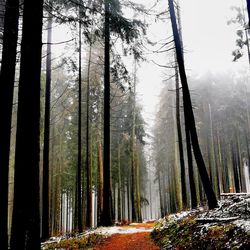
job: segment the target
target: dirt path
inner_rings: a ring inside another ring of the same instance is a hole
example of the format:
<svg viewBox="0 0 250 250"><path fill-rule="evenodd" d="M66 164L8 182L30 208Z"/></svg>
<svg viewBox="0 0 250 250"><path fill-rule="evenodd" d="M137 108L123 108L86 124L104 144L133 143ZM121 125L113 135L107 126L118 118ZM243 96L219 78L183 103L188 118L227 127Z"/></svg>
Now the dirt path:
<svg viewBox="0 0 250 250"><path fill-rule="evenodd" d="M94 250L157 250L161 249L157 246L155 244L151 239L150 236L150 232L141 232L137 233L131 233L125 234L127 233L121 234L114 234L111 236L102 241L100 245L94 248ZM138 228L143 228L144 226L143 224L139 224L134 227ZM149 229L149 225L147 225L146 228Z"/></svg>

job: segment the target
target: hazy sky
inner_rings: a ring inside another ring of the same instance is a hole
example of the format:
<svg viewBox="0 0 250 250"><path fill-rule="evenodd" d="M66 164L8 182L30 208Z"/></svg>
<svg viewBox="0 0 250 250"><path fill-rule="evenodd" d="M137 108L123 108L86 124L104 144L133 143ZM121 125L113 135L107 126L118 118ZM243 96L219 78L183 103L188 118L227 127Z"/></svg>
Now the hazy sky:
<svg viewBox="0 0 250 250"><path fill-rule="evenodd" d="M185 53L185 60L188 76L202 74L208 71L215 72L236 71L247 66L247 57L239 62L235 63L232 62L232 52L235 48L236 30L240 28L226 23L236 14L229 8L232 6L242 6L246 0L179 0L181 9L182 28ZM138 72L139 83L137 87L138 97L144 108L144 117L151 126L153 124L154 114L159 100L159 96L162 86L162 80L166 77L163 70L150 61L153 60L161 64L166 64L170 58L165 54L156 54L152 55L147 51L148 62L142 64ZM148 37L155 42L166 38L172 35L169 21L164 22L154 22L154 18L149 18L150 25L148 31ZM54 42L58 42L72 38L67 32L59 27L53 31ZM158 6L159 11L168 10L168 0L160 0ZM147 7L152 7L156 0L134 0L135 2L143 4ZM64 45L59 46L54 46L54 50L61 54L64 50Z"/></svg>
<svg viewBox="0 0 250 250"><path fill-rule="evenodd" d="M241 68L248 67L247 61L247 57L239 62L232 62L232 52L235 48L236 32L237 28L241 28L234 25L228 25L227 23L236 13L229 8L236 5L241 6L246 1L236 0L180 0L183 37L185 52L185 62L188 76L202 74L208 71L216 73L216 72L237 71ZM138 96L144 107L144 116L151 125L153 120L155 111L159 100L159 95L162 87L163 69L158 67L151 63L144 63L141 68L139 74L140 83L138 89ZM172 34L168 23L162 23L158 22L152 24L148 32L150 38L154 39L159 39L168 37ZM166 55L155 55L153 60L159 60L160 64L168 60ZM161 2L160 10L164 10L163 2L167 9L167 0ZM153 5L154 0L149 0L145 1L137 0L140 2L145 2L149 5Z"/></svg>

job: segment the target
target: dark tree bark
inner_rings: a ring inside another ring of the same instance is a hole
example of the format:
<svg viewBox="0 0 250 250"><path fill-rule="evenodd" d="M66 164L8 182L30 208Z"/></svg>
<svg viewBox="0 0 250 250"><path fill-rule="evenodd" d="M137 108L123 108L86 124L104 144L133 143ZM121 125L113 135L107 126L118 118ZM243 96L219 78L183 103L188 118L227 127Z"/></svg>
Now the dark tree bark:
<svg viewBox="0 0 250 250"><path fill-rule="evenodd" d="M3 250L8 249L8 222L8 191L9 169L10 142L11 134L11 122L12 112L13 96L15 76L16 55L17 41L18 29L19 7L19 0L8 0L6 4L5 21L4 30L3 45L2 60L0 78L0 116L1 118L0 129L0 191L0 245Z"/></svg>
<svg viewBox="0 0 250 250"><path fill-rule="evenodd" d="M21 52L20 80L19 83L19 101L17 119L17 125L15 165L14 192L14 199L12 225L11 238L11 250L40 250L40 228L39 205L39 165L40 143L40 94L41 58L42 36L43 0L24 0L23 26Z"/></svg>
<svg viewBox="0 0 250 250"><path fill-rule="evenodd" d="M208 201L208 205L210 209L217 207L217 200L209 179L206 168L205 164L199 145L198 138L196 130L195 121L193 112L191 99L188 85L187 80L185 69L183 55L179 34L177 26L176 17L175 13L173 0L168 0L170 12L170 16L172 25L173 32L176 51L177 60L179 68L180 76L182 84L183 96L184 112L188 119L187 118L188 123L188 127L190 134L194 155L196 160L200 175Z"/></svg>
<svg viewBox="0 0 250 250"><path fill-rule="evenodd" d="M52 31L52 15L51 11L52 11L51 5L53 4L51 0L48 5L49 7L48 13L49 17L48 16L47 35L48 35L47 40L47 47L46 70L46 79L45 102L45 107L44 130L44 138L43 161L43 175L42 196L42 239L45 240L49 237L49 224L50 226L49 217L49 161L50 139L50 117L51 85L51 53Z"/></svg>
<svg viewBox="0 0 250 250"><path fill-rule="evenodd" d="M102 151L102 147L100 143L98 145L98 167L99 177L98 194L98 226L101 225L101 217L103 209L103 168Z"/></svg>
<svg viewBox="0 0 250 250"><path fill-rule="evenodd" d="M247 8L249 20L248 25L249 28L250 26L250 0L246 0L247 2Z"/></svg>
<svg viewBox="0 0 250 250"><path fill-rule="evenodd" d="M176 121L178 138L179 154L180 161L181 177L181 181L182 199L183 209L187 208L187 201L186 184L185 175L186 177L185 168L184 157L183 148L182 133L181 129L180 110L180 90L179 79L178 70L176 67Z"/></svg>
<svg viewBox="0 0 250 250"><path fill-rule="evenodd" d="M135 154L135 109L135 92L131 91L130 96L131 110L132 120L131 129L130 148L130 160L131 170L130 168L131 174L131 208L132 220L133 222L137 221L137 213L136 206L137 208L136 193L136 173ZM134 89L135 87L135 82L134 84Z"/></svg>
<svg viewBox="0 0 250 250"><path fill-rule="evenodd" d="M82 64L81 60L82 38L82 32L81 21L79 21L79 66L78 87L78 158L77 167L76 182L76 186L75 195L76 193L75 202L75 227L76 231L81 232L82 232L83 228L82 221L82 84L82 69L81 64ZM79 17L81 17L81 12L79 8Z"/></svg>
<svg viewBox="0 0 250 250"><path fill-rule="evenodd" d="M112 224L111 209L111 194L110 171L110 5L109 0L105 0L105 23L104 27L105 45L105 52L104 85L104 156L103 167L104 171L103 190L103 213L101 217L101 225L105 226L109 226Z"/></svg>
<svg viewBox="0 0 250 250"><path fill-rule="evenodd" d="M121 221L122 216L121 215L121 162L120 145L120 141L118 141L117 158L118 164L117 162L118 166L118 195L117 200L118 206L117 217L118 221Z"/></svg>
<svg viewBox="0 0 250 250"><path fill-rule="evenodd" d="M241 191L240 184L240 180L238 168L237 159L235 147L233 146L233 142L231 145L232 157L233 170L234 176L235 189L236 193L240 193Z"/></svg>
<svg viewBox="0 0 250 250"><path fill-rule="evenodd" d="M91 148L91 142L90 137L91 139L90 132L91 131L90 124L90 73L91 63L92 45L90 41L89 59L88 62L88 67L87 86L87 104L86 102L87 107L86 136L86 165L87 185L86 191L87 195L87 200L86 219L86 226L88 227L92 227L92 172L91 153L92 155Z"/></svg>
<svg viewBox="0 0 250 250"><path fill-rule="evenodd" d="M4 28L5 10L6 6L5 7L6 1L7 0L0 0L0 32L2 32Z"/></svg>
<svg viewBox="0 0 250 250"><path fill-rule="evenodd" d="M192 152L191 141L190 134L188 129L186 125L185 125L186 137L187 157L188 159L189 180L190 187L191 199L191 208L196 208L198 204L197 203L197 194L196 190L194 177L193 162ZM185 124L188 122L189 121L185 121Z"/></svg>
<svg viewBox="0 0 250 250"><path fill-rule="evenodd" d="M183 208L185 209L187 206L187 196L185 174L186 176L185 169L184 154L183 150L182 133L181 127L180 110L180 90L178 66L176 64L175 74L176 72L176 121L178 138L179 154L180 161L181 177L181 184L182 196L182 200ZM178 1L177 4L177 14L181 43L182 48L183 48L182 35L181 22L180 9Z"/></svg>

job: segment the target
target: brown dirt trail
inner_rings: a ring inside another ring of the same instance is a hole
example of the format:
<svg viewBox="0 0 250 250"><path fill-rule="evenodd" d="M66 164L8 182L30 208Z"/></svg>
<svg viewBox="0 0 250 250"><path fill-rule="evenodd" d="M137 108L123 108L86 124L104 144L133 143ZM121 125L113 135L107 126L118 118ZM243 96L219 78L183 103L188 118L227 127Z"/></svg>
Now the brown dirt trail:
<svg viewBox="0 0 250 250"><path fill-rule="evenodd" d="M161 249L157 246L156 246L152 239L150 237L150 233L148 232L138 232L140 233L120 234L115 234L109 237L102 241L100 245L95 247L94 250L157 250ZM149 225L145 226L145 224L139 224L135 226L138 228L145 227L149 228ZM150 225L150 227L152 226L154 225Z"/></svg>

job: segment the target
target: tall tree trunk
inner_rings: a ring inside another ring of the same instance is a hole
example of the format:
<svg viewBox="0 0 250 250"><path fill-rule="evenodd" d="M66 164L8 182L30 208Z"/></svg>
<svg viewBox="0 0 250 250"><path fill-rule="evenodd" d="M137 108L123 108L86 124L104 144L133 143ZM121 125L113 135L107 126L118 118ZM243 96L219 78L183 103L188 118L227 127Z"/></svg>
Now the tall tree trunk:
<svg viewBox="0 0 250 250"><path fill-rule="evenodd" d="M4 24L5 12L6 4L6 0L0 0L0 32L3 32L4 28Z"/></svg>
<svg viewBox="0 0 250 250"><path fill-rule="evenodd" d="M18 29L19 7L19 0L7 0L6 5L4 28L2 60L1 64L0 81L0 115L1 119L0 128L0 188L0 235L0 245L3 250L8 249L8 192L9 170L10 141L11 135L11 122L12 112L13 96L15 76L16 54L17 43Z"/></svg>
<svg viewBox="0 0 250 250"><path fill-rule="evenodd" d="M78 232L82 232L83 228L82 221L82 71L81 63L82 64L81 56L83 54L81 53L82 45L82 30L81 21L80 19L79 22L79 66L78 87L78 160L77 165L76 184L76 188L75 209L75 228ZM79 6L79 18L81 19L81 11Z"/></svg>
<svg viewBox="0 0 250 250"><path fill-rule="evenodd" d="M118 141L118 150L117 148L118 157L117 155L118 161L117 159L118 163L118 199L117 204L118 202L117 220L120 221L121 221L121 165L120 148L120 144Z"/></svg>
<svg viewBox="0 0 250 250"><path fill-rule="evenodd" d="M236 193L240 193L241 189L240 191L240 181L239 174L238 170L237 161L236 151L234 146L232 142L231 144L232 159L233 169L233 174L235 187Z"/></svg>
<svg viewBox="0 0 250 250"><path fill-rule="evenodd" d="M133 98L131 102L132 104L132 129L130 141L130 153L131 171L131 191L130 189L131 195L131 201L132 217L132 221L136 221L136 196L135 188L136 190L136 183L135 178L136 180L135 165L135 147L134 143L135 131L135 123L134 98ZM134 94L135 96L135 93Z"/></svg>
<svg viewBox="0 0 250 250"><path fill-rule="evenodd" d="M218 198L220 194L219 178L219 175L217 162L215 157L216 151L215 153L214 138L214 134L213 130L214 130L213 126L212 113L211 106L209 103L209 111L210 129L210 133L211 149L210 154L211 152L211 163L213 171L214 183L214 190L217 195Z"/></svg>
<svg viewBox="0 0 250 250"><path fill-rule="evenodd" d="M100 225L101 213L102 215L103 207L103 169L102 154L102 150L100 142L98 145L98 165L99 179L98 196L98 225Z"/></svg>
<svg viewBox="0 0 250 250"><path fill-rule="evenodd" d="M105 52L104 85L104 157L103 166L104 170L103 201L103 212L101 220L101 224L104 226L109 226L112 224L111 213L111 193L110 186L111 188L110 179L110 0L105 0L105 23L104 27L105 41Z"/></svg>
<svg viewBox="0 0 250 250"><path fill-rule="evenodd" d="M157 170L157 177L158 181L159 195L160 207L161 217L162 219L165 215L164 208L163 196L162 191L164 187L162 187L161 182L161 177L160 172L161 171Z"/></svg>
<svg viewBox="0 0 250 250"><path fill-rule="evenodd" d="M136 179L137 189L136 187L137 193L136 191L137 197L137 222L142 222L141 203L141 198L140 181L140 177L141 175L140 170L140 166L139 153L138 155L139 150L137 147L136 160Z"/></svg>
<svg viewBox="0 0 250 250"><path fill-rule="evenodd" d="M47 47L46 70L46 81L45 104L45 110L44 133L44 139L43 160L43 173L42 196L42 239L44 240L49 237L49 203L49 159L50 137L50 115L51 83L51 53L52 31L52 1L49 1L48 6L49 7L48 14L49 15L48 19L48 23L47 30L48 28Z"/></svg>
<svg viewBox="0 0 250 250"><path fill-rule="evenodd" d="M183 148L182 135L181 126L180 107L180 92L179 75L178 68L177 64L175 69L176 79L176 121L178 138L179 152L180 163L181 177L181 181L182 201L182 205L184 209L187 208L187 198L186 183L185 174L186 176L185 169L184 155ZM177 16L179 28L180 38L181 44L183 49L182 34L181 21L180 10L179 1L177 1Z"/></svg>
<svg viewBox="0 0 250 250"><path fill-rule="evenodd" d="M88 227L92 227L92 170L91 153L90 146L91 148L90 133L91 130L90 125L90 75L91 63L92 45L90 41L89 57L88 61L87 90L87 104L86 102L87 107L86 136L86 165L87 185L87 191L86 189L87 196L87 200L86 219L86 226Z"/></svg>
<svg viewBox="0 0 250 250"><path fill-rule="evenodd" d="M177 60L182 84L183 96L184 111L187 116L188 120L188 126L191 138L194 155L196 160L200 175L206 195L208 201L208 205L210 209L214 208L218 206L216 197L210 182L200 148L197 135L194 116L193 112L191 99L184 65L183 54L180 39L177 27L175 12L174 7L173 0L168 0L170 12L170 16L172 25L173 32L176 51Z"/></svg>
<svg viewBox="0 0 250 250"><path fill-rule="evenodd" d="M15 165L14 194L14 198L13 215L11 237L11 250L40 250L40 229L39 206L39 165L40 143L40 94L41 58L42 36L43 0L24 0L23 27L21 53L20 79L19 86L19 101L17 119L17 125Z"/></svg>
<svg viewBox="0 0 250 250"><path fill-rule="evenodd" d="M247 8L249 21L248 24L248 29L250 26L250 0L246 0L247 4Z"/></svg>
<svg viewBox="0 0 250 250"><path fill-rule="evenodd" d="M179 154L180 161L181 177L181 182L182 200L182 205L184 209L187 208L187 202L186 183L185 177L186 175L185 170L184 155L183 150L182 133L181 129L180 110L180 91L178 69L176 68L176 111L176 121L178 138Z"/></svg>
<svg viewBox="0 0 250 250"><path fill-rule="evenodd" d="M130 171L128 171L127 180L127 207L128 221L131 221L131 213L130 206L131 208L130 203L131 205L130 196L130 191L131 187L130 182L131 177L130 175Z"/></svg>

